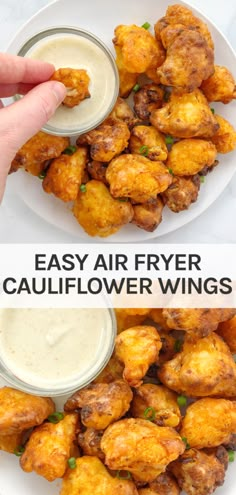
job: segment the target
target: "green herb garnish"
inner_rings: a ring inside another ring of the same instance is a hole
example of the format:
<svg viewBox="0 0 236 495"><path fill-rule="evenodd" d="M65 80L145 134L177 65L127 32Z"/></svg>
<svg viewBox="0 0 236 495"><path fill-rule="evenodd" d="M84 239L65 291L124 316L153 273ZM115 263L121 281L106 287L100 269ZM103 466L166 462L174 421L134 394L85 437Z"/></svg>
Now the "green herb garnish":
<svg viewBox="0 0 236 495"><path fill-rule="evenodd" d="M48 421L54 424L56 424L60 422L60 421L64 419L64 413L60 412L56 412L48 416Z"/></svg>
<svg viewBox="0 0 236 495"><path fill-rule="evenodd" d="M235 456L235 452L232 450L228 450L228 458L229 462L234 462Z"/></svg>
<svg viewBox="0 0 236 495"><path fill-rule="evenodd" d="M141 27L147 30L151 27L151 24L149 22L145 22Z"/></svg>
<svg viewBox="0 0 236 495"><path fill-rule="evenodd" d="M183 341L182 343L181 339L177 339L175 342L174 347L175 352L180 352L182 349Z"/></svg>
<svg viewBox="0 0 236 495"><path fill-rule="evenodd" d="M172 145L174 142L174 138L172 136L168 135L165 137L165 141L167 145L168 144Z"/></svg>
<svg viewBox="0 0 236 495"><path fill-rule="evenodd" d="M86 185L85 184L81 184L80 189L81 192L84 193L86 192Z"/></svg>
<svg viewBox="0 0 236 495"><path fill-rule="evenodd" d="M200 176L200 182L203 183L205 182L205 176Z"/></svg>
<svg viewBox="0 0 236 495"><path fill-rule="evenodd" d="M69 155L70 156L74 154L77 150L78 149L74 146L71 145L67 147L63 152L63 154Z"/></svg>
<svg viewBox="0 0 236 495"><path fill-rule="evenodd" d="M74 457L72 457L68 459L68 465L70 468L71 469L75 469L76 467L76 458Z"/></svg>
<svg viewBox="0 0 236 495"><path fill-rule="evenodd" d="M38 177L40 180L44 180L44 179L46 176L46 172L42 171L38 176Z"/></svg>
<svg viewBox="0 0 236 495"><path fill-rule="evenodd" d="M186 396L182 395L180 395L179 397L178 395L177 402L180 407L182 407L186 406L187 402L187 400Z"/></svg>
<svg viewBox="0 0 236 495"><path fill-rule="evenodd" d="M144 418L150 421L154 421L156 414L156 412L154 408L152 407L147 407L144 412Z"/></svg>
<svg viewBox="0 0 236 495"><path fill-rule="evenodd" d="M135 93L139 91L141 87L138 83L133 87L133 92L135 92Z"/></svg>
<svg viewBox="0 0 236 495"><path fill-rule="evenodd" d="M215 110L216 109L212 108L211 109L212 114L215 114Z"/></svg>
<svg viewBox="0 0 236 495"><path fill-rule="evenodd" d="M185 443L186 449L187 450L191 448L186 437L182 437L182 441Z"/></svg>
<svg viewBox="0 0 236 495"><path fill-rule="evenodd" d="M14 450L14 454L18 457L20 457L25 451L25 447L21 445L19 446L17 446Z"/></svg>
<svg viewBox="0 0 236 495"><path fill-rule="evenodd" d="M149 150L148 146L144 145L140 147L139 152L140 154L146 157L148 156Z"/></svg>
<svg viewBox="0 0 236 495"><path fill-rule="evenodd" d="M171 175L174 175L173 171L170 167L168 170Z"/></svg>
<svg viewBox="0 0 236 495"><path fill-rule="evenodd" d="M129 471L125 471L119 470L116 473L116 477L119 479L123 480L127 480L131 479L131 473ZM124 474L124 475L122 474L123 472Z"/></svg>

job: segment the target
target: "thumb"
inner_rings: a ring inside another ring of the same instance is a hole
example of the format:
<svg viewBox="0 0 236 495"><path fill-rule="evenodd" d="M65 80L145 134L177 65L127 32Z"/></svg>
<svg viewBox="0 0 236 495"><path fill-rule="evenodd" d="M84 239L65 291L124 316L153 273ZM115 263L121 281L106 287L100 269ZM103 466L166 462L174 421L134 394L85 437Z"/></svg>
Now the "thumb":
<svg viewBox="0 0 236 495"><path fill-rule="evenodd" d="M59 82L51 81L38 85L19 101L0 110L0 150L1 154L0 171L0 200L3 193L6 179L10 166L11 162L19 148L43 127L52 116L57 108L66 96L66 89L64 85Z"/></svg>

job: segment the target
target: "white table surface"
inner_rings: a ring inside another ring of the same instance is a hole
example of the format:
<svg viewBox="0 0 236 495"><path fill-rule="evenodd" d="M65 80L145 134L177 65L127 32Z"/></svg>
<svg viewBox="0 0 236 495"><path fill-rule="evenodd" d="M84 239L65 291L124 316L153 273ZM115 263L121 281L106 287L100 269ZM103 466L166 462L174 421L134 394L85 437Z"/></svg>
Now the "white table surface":
<svg viewBox="0 0 236 495"><path fill-rule="evenodd" d="M209 209L189 224L174 232L158 238L157 243L205 242L212 243L231 243L236 242L235 220L236 216L236 173L230 184ZM34 242L49 243L75 243L80 240L48 224L27 208L21 200L13 195L9 186L6 191L3 203L0 209L0 243ZM47 0L1 0L0 5L0 50L3 51L22 24L41 8L51 2ZM235 0L225 0L221 3L214 0L188 0L195 6L212 19L228 38L232 45L236 50L236 5Z"/></svg>

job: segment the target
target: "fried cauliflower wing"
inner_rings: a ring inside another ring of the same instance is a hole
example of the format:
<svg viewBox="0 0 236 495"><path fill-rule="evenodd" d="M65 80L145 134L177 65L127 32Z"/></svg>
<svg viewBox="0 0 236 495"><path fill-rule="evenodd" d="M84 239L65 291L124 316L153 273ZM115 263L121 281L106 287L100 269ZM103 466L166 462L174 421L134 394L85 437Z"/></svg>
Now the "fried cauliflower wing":
<svg viewBox="0 0 236 495"><path fill-rule="evenodd" d="M166 165L172 171L174 175L181 176L193 176L205 168L203 167L211 167L214 163L216 159L217 155L217 151L215 146L212 142L201 139L183 139L173 145L169 153Z"/></svg>
<svg viewBox="0 0 236 495"><path fill-rule="evenodd" d="M133 417L137 418L150 419L159 426L167 426L175 428L180 423L181 415L177 402L177 395L163 386L147 383L142 385L135 390L134 397L131 406L131 413Z"/></svg>
<svg viewBox="0 0 236 495"><path fill-rule="evenodd" d="M108 427L104 433L101 443L102 450L105 454L105 462L108 467L113 470L126 470L130 472L135 480L143 482L151 482L160 474L164 472L168 464L177 458L184 451L185 446L182 440L178 434L174 429L167 427L160 427L147 420L138 418L130 418L121 420Z"/></svg>
<svg viewBox="0 0 236 495"><path fill-rule="evenodd" d="M124 367L118 360L114 354L113 354L108 363L101 373L93 381L93 383L109 383L122 379Z"/></svg>
<svg viewBox="0 0 236 495"><path fill-rule="evenodd" d="M111 193L114 198L131 198L134 203L145 203L150 200L155 199L157 195L167 189L172 181L171 175L162 162L156 161L154 162L143 156L128 154L126 155L122 155L112 160L108 166L106 174L106 178L110 185L110 189Z"/></svg>
<svg viewBox="0 0 236 495"><path fill-rule="evenodd" d="M176 213L188 209L192 203L193 203L197 200L200 186L200 180L198 176L192 177L184 177L178 176L173 178L173 182L163 194L162 192L162 197L164 201L164 204L166 204L170 210Z"/></svg>
<svg viewBox="0 0 236 495"><path fill-rule="evenodd" d="M163 314L163 309L159 308L151 308L153 309L149 310L149 318L154 321L157 325L159 330L165 331L166 332L170 332L171 329L170 328L167 324L166 319Z"/></svg>
<svg viewBox="0 0 236 495"><path fill-rule="evenodd" d="M219 323L228 320L234 316L236 312L236 309L186 309L182 308L178 309L169 309L163 309L163 315L166 320L168 327L177 330L182 330L186 331L189 336L194 339L200 338L208 335L212 332L216 330Z"/></svg>
<svg viewBox="0 0 236 495"><path fill-rule="evenodd" d="M103 430L99 430L92 428L87 428L84 432L80 432L78 436L78 444L82 449L84 455L94 456L97 457L103 461L104 461L105 457L104 454L101 449L101 439L103 435Z"/></svg>
<svg viewBox="0 0 236 495"><path fill-rule="evenodd" d="M9 453L15 453L22 445L24 436L24 432L20 432L22 433L17 433L10 435L0 435L0 450L5 451Z"/></svg>
<svg viewBox="0 0 236 495"><path fill-rule="evenodd" d="M164 331L159 330L158 332L160 336L162 344L162 347L159 354L158 359L158 366L160 366L166 362L172 359L176 353L176 340L173 336L169 334Z"/></svg>
<svg viewBox="0 0 236 495"><path fill-rule="evenodd" d="M194 92L179 95L172 92L169 100L163 108L155 110L151 113L150 120L153 126L157 128L161 132L179 138L191 138L196 137L205 138L209 138L213 136L219 128L219 124L212 113L207 101L202 92L197 88Z"/></svg>
<svg viewBox="0 0 236 495"><path fill-rule="evenodd" d="M184 394L190 397L202 397L209 396L231 397L236 396L236 365L228 347L217 334L212 333L208 336L199 340L195 343L185 343L182 352L178 353L174 359L165 363L161 368L158 375L161 381L169 388L181 394Z"/></svg>
<svg viewBox="0 0 236 495"><path fill-rule="evenodd" d="M214 74L209 78L202 83L201 88L202 92L204 93L206 97L209 102L221 102L225 104L229 103L236 98L236 87L234 78L231 72L227 68L223 66L215 65L214 68Z"/></svg>
<svg viewBox="0 0 236 495"><path fill-rule="evenodd" d="M126 101L120 97L117 100L116 104L108 118L108 120L112 119L114 120L118 120L126 123L130 130L131 129L140 121L135 117L134 113Z"/></svg>
<svg viewBox="0 0 236 495"><path fill-rule="evenodd" d="M117 380L110 383L100 383L92 384L78 391L70 398L66 401L65 408L66 411L72 411L77 409L81 409L81 421L83 425L89 428L94 428L98 430L105 429L108 425L122 417L129 409L133 395L129 385L122 380Z"/></svg>
<svg viewBox="0 0 236 495"><path fill-rule="evenodd" d="M185 417L183 418L181 431L180 432L181 437L186 439L190 447L198 449L216 447L222 444L230 441L231 436L236 430L236 402L219 398L203 398L188 406Z"/></svg>
<svg viewBox="0 0 236 495"><path fill-rule="evenodd" d="M185 6L179 4L176 4L168 6L165 17L161 18L155 25L155 34L157 39L161 39L161 34L163 30L168 26L182 25L183 27L200 32L201 34L206 40L210 48L214 49L214 44L210 33L207 24L193 14L191 10Z"/></svg>
<svg viewBox="0 0 236 495"><path fill-rule="evenodd" d="M115 308L115 313L117 325L117 332L118 334L122 332L122 331L135 326L140 325L144 322L147 317L149 313L149 309L143 308Z"/></svg>
<svg viewBox="0 0 236 495"><path fill-rule="evenodd" d="M157 42L153 35L147 30L134 24L132 25L120 25L115 28L115 37L113 40L115 50L118 51L117 57L122 60L122 64L129 73L138 74L144 73L148 71L148 69L153 69L153 67L157 67L162 64L164 56L164 52L161 44Z"/></svg>
<svg viewBox="0 0 236 495"><path fill-rule="evenodd" d="M130 203L114 199L109 192L108 188L100 181L91 180L86 185L86 191L84 192L80 191L73 207L73 213L79 223L86 232L91 236L95 236L106 237L115 233L124 225L130 222L133 217L133 209Z"/></svg>
<svg viewBox="0 0 236 495"><path fill-rule="evenodd" d="M134 215L132 221L133 224L140 228L149 232L153 232L158 227L162 220L162 214L164 206L162 199L158 195L156 200L141 204L133 205Z"/></svg>
<svg viewBox="0 0 236 495"><path fill-rule="evenodd" d="M108 185L108 183L106 179L106 174L107 166L108 165L103 162L101 162L93 160L94 161L90 161L87 165L87 170L89 174L90 177L95 180L103 182L106 185Z"/></svg>
<svg viewBox="0 0 236 495"><path fill-rule="evenodd" d="M127 70L124 64L123 56L122 55L122 51L120 47L116 46L115 50L116 52L116 64L118 69L119 75L119 93L120 97L125 98L127 98L135 86L138 80L139 74L137 73L132 73Z"/></svg>
<svg viewBox="0 0 236 495"><path fill-rule="evenodd" d="M220 486L224 483L225 474L228 464L228 453L224 447L221 446L216 449L206 450L201 450L201 451L194 449L186 450L182 456L171 464L170 469L177 479L181 489L185 491L187 495L210 495Z"/></svg>
<svg viewBox="0 0 236 495"><path fill-rule="evenodd" d="M68 469L63 479L60 495L119 495L138 495L135 485L132 481L115 478L110 475L104 465L97 457L87 456L83 456L83 457L76 459L76 469Z"/></svg>
<svg viewBox="0 0 236 495"><path fill-rule="evenodd" d="M90 78L86 70L82 69L62 68L56 70L51 79L52 80L58 81L64 84L67 90L67 95L62 103L67 107L72 108L80 104L84 100L91 97L89 90Z"/></svg>
<svg viewBox="0 0 236 495"><path fill-rule="evenodd" d="M165 142L165 138L155 127L151 126L138 125L132 129L130 138L129 147L131 153L135 154L139 154L144 156L151 160L156 161L166 161L168 153L167 147Z"/></svg>
<svg viewBox="0 0 236 495"><path fill-rule="evenodd" d="M65 416L61 421L56 424L46 422L33 430L27 443L25 450L20 459L21 468L26 472L30 472L34 471L39 475L44 477L50 482L58 478L62 478L68 466L67 462L70 457L72 445L76 438L76 432L78 424L78 414L73 413Z"/></svg>
<svg viewBox="0 0 236 495"><path fill-rule="evenodd" d="M231 352L232 353L236 353L236 316L233 317L233 318L224 322L220 323L217 329L217 333L222 337L227 344Z"/></svg>
<svg viewBox="0 0 236 495"><path fill-rule="evenodd" d="M73 155L62 154L59 158L54 159L51 163L43 181L43 188L46 193L51 193L63 201L67 202L76 200L82 182L87 160L87 147L79 147Z"/></svg>
<svg viewBox="0 0 236 495"><path fill-rule="evenodd" d="M55 408L53 401L49 398L45 398L31 395L21 391L8 387L4 387L0 389L0 435L14 435L38 425L40 425L48 416L54 412Z"/></svg>
<svg viewBox="0 0 236 495"><path fill-rule="evenodd" d="M107 120L95 129L79 137L77 141L77 145L90 145L90 154L92 159L97 161L106 162L111 161L114 157L118 155L128 146L128 142L130 137L130 132L126 123L120 120L111 120Z"/></svg>
<svg viewBox="0 0 236 495"><path fill-rule="evenodd" d="M44 170L45 164L48 160L59 157L61 154L67 147L70 143L69 138L65 137L61 137L50 135L41 131L40 131L24 144L17 153L14 159L11 164L10 173L15 172L20 168L24 169L32 175L37 176Z"/></svg>
<svg viewBox="0 0 236 495"><path fill-rule="evenodd" d="M158 354L161 348L161 343L159 335L155 327L142 325L144 326L138 326L125 330L116 337L115 355L125 366L123 377L128 384L133 387L139 387L142 383L142 379L145 375L150 365L156 362L158 357Z"/></svg>
<svg viewBox="0 0 236 495"><path fill-rule="evenodd" d="M143 121L148 121L152 111L161 108L163 103L164 95L164 91L161 87L156 84L150 83L151 84L146 84L134 94L134 108L135 112L139 118Z"/></svg>
<svg viewBox="0 0 236 495"><path fill-rule="evenodd" d="M236 148L236 132L233 126L225 119L221 116L217 115L215 116L217 123L218 121L219 128L215 134L211 137L211 140L215 146L218 152L223 154L228 153L232 151Z"/></svg>
<svg viewBox="0 0 236 495"><path fill-rule="evenodd" d="M189 92L193 91L201 85L203 81L211 76L214 71L214 51L209 46L206 40L199 31L181 27L173 30L172 26L167 26L160 34L163 43L167 51L165 61L157 70L157 75L163 85L174 87L175 91L182 92ZM171 30L171 35L167 32Z"/></svg>
<svg viewBox="0 0 236 495"><path fill-rule="evenodd" d="M166 472L157 477L154 481L149 484L150 490L154 490L154 494L161 495L180 495L180 489L176 481L170 473ZM143 494L141 490L141 495ZM143 495L145 495L145 491L144 493Z"/></svg>

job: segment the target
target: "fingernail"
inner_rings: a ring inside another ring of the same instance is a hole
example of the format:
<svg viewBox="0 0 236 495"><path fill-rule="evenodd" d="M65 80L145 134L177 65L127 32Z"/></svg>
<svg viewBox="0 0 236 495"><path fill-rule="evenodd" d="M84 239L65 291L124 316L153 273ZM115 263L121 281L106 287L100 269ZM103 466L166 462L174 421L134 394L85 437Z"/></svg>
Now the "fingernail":
<svg viewBox="0 0 236 495"><path fill-rule="evenodd" d="M65 98L67 93L66 88L63 83L58 82L54 82L52 86L52 91L54 94L57 100L58 106Z"/></svg>

